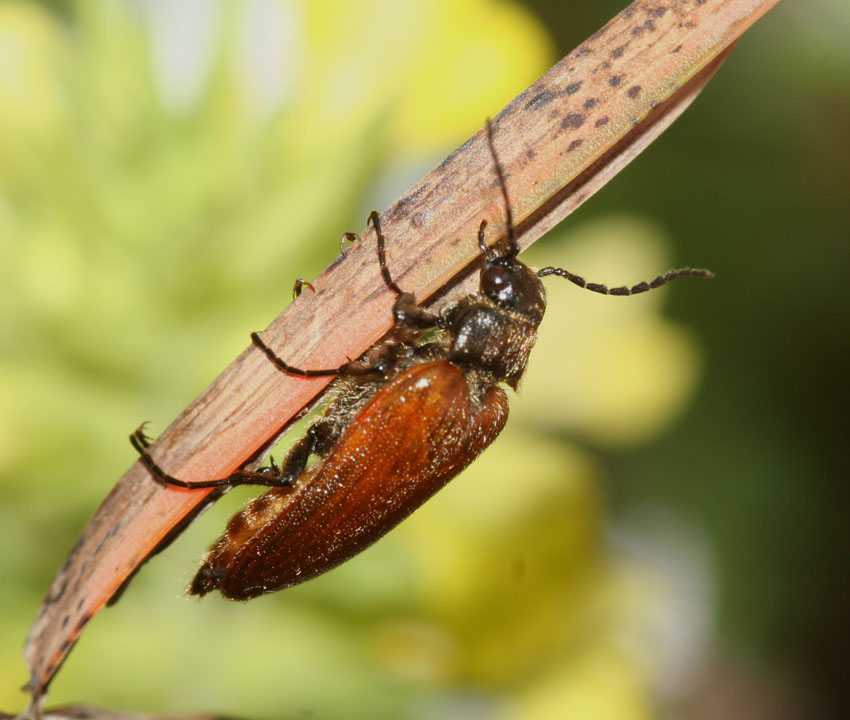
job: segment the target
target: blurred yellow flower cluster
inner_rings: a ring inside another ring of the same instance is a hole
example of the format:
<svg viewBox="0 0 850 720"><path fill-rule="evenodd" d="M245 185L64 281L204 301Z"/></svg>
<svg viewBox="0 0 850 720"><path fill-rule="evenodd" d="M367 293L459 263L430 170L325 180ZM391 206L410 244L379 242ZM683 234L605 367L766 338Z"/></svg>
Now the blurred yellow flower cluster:
<svg viewBox="0 0 850 720"><path fill-rule="evenodd" d="M384 168L435 162L541 74L554 58L545 29L520 5L494 0L192 3L74 2L62 18L31 2L0 4L0 376L0 472L4 495L0 523L16 544L4 543L0 572L15 594L0 633L0 703L8 709L22 701L16 689L27 679L17 651L44 591L82 525L132 458L125 432L147 416L164 425L245 345L247 332L267 322L287 296L294 276L318 270L334 253L336 236L363 225L370 180ZM55 682L52 699L173 712L206 709L239 717L278 717L309 709L318 717L642 718L650 716L657 676L621 638L645 620L647 608L624 590L633 571L608 543L597 467L588 453L564 439L573 433L610 445L645 441L672 421L696 383L698 354L689 335L659 317L660 296L620 300L590 296L556 280L550 286L550 310L509 428L472 469L374 549L317 581L243 607L208 598L200 605L175 598L201 550L219 530L234 503L222 503L144 571L118 607L100 614ZM644 279L667 266L658 232L633 219L581 229L569 244L550 243L534 257L613 283Z"/></svg>

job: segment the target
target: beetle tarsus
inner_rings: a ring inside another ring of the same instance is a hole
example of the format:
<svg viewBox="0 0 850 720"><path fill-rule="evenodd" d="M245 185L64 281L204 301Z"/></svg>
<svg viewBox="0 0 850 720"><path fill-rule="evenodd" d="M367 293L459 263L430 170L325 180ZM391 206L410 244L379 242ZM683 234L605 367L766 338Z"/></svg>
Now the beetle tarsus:
<svg viewBox="0 0 850 720"><path fill-rule="evenodd" d="M315 292L315 288L310 282L306 281L301 278L297 278L294 283L292 293L293 299L297 298L300 295L303 288L305 286L309 287L311 291Z"/></svg>
<svg viewBox="0 0 850 720"><path fill-rule="evenodd" d="M359 241L360 237L358 234L350 232L346 232L341 236L339 248L340 247L340 254L345 254L346 249L345 247L345 243L353 244L358 241Z"/></svg>
<svg viewBox="0 0 850 720"><path fill-rule="evenodd" d="M132 443L133 437L137 438L138 442L145 448L149 447L151 443L151 438L144 433L144 429L151 421L145 421L141 423L131 436L131 441Z"/></svg>

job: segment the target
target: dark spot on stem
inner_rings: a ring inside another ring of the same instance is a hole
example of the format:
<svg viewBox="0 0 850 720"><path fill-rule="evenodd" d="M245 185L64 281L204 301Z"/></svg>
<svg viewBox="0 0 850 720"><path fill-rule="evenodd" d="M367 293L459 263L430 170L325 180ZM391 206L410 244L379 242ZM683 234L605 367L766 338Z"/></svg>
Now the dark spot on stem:
<svg viewBox="0 0 850 720"><path fill-rule="evenodd" d="M85 613L80 619L74 629L78 632L82 631L92 618L93 616L89 613Z"/></svg>
<svg viewBox="0 0 850 720"><path fill-rule="evenodd" d="M537 94L528 101L525 106L525 110L535 110L548 104L557 98L557 93L548 90L544 90Z"/></svg>
<svg viewBox="0 0 850 720"><path fill-rule="evenodd" d="M639 95L642 89L640 85L636 85L629 88L627 92L628 97L632 99L636 99Z"/></svg>
<svg viewBox="0 0 850 720"><path fill-rule="evenodd" d="M576 113L570 113L565 116L561 124L561 129L574 128L582 127L585 119L583 115Z"/></svg>
<svg viewBox="0 0 850 720"><path fill-rule="evenodd" d="M93 554L96 555L100 554L103 548L109 540L111 540L118 532L121 528L123 522L119 521L110 527L110 529L104 535L95 549Z"/></svg>
<svg viewBox="0 0 850 720"><path fill-rule="evenodd" d="M582 86L582 82L578 81L570 84L566 88L566 94L569 95L575 94Z"/></svg>
<svg viewBox="0 0 850 720"><path fill-rule="evenodd" d="M608 123L609 122L609 118L608 116L604 116L600 118L595 122L595 127L600 127Z"/></svg>
<svg viewBox="0 0 850 720"><path fill-rule="evenodd" d="M583 143L583 139L577 139L572 141L568 147L567 153L568 152L572 152L582 145Z"/></svg>
<svg viewBox="0 0 850 720"><path fill-rule="evenodd" d="M611 52L611 57L615 59L621 57L625 51L627 44L623 44Z"/></svg>
<svg viewBox="0 0 850 720"><path fill-rule="evenodd" d="M595 107L598 103L598 100L595 98L591 98L586 101L585 102L583 106L585 110L590 110Z"/></svg>
<svg viewBox="0 0 850 720"><path fill-rule="evenodd" d="M616 75L609 78L609 85L613 87L617 87L621 84L624 77L623 75Z"/></svg>

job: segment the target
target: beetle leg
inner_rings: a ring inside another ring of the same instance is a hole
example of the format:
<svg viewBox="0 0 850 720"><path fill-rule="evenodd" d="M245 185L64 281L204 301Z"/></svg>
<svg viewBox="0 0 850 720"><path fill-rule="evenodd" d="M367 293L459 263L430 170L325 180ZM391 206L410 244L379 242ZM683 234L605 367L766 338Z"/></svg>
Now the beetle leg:
<svg viewBox="0 0 850 720"><path fill-rule="evenodd" d="M163 483L189 489L227 486L231 485L229 479L210 481L188 482L169 475L154 461L148 450L151 441L143 434L144 423L135 432L130 435L130 442L139 454L142 462L151 474Z"/></svg>
<svg viewBox="0 0 850 720"><path fill-rule="evenodd" d="M312 369L304 370L288 364L278 357L274 351L262 340L257 332L252 332L251 337L252 343L257 347L281 370L287 373L306 377L335 376L345 374L344 368L354 364L350 362L337 368L329 369Z"/></svg>
<svg viewBox="0 0 850 720"><path fill-rule="evenodd" d="M398 295L393 308L393 313L395 324L404 327L423 329L435 327L443 327L443 322L441 317L424 309L416 303L413 293L402 291L392 278L386 262L385 239L381 229L379 215L376 211L371 211L368 221L375 227L377 239L379 263L381 273L387 287Z"/></svg>
<svg viewBox="0 0 850 720"><path fill-rule="evenodd" d="M377 238L377 249L381 274L387 287L398 295L392 309L396 327L414 330L424 330L436 327L443 328L447 325L443 316L432 313L417 304L413 293L405 292L394 282L387 266L384 235L381 228L379 214L375 211L371 211L367 222L374 226ZM251 336L252 343L258 348L283 372L304 377L339 376L345 377L375 375L379 378L382 373L378 369L355 362L348 362L336 368L312 369L302 369L289 364L280 358L262 339L255 331ZM309 286L312 290L312 285L298 278L292 294L297 295L303 286ZM346 233L342 240L353 240L359 237L351 233Z"/></svg>
<svg viewBox="0 0 850 720"><path fill-rule="evenodd" d="M388 288L400 296L405 294L395 282L392 278L386 263L385 242L385 237L382 232L381 228L379 215L377 211L372 211L369 216L367 223L371 223L375 228L377 239L377 249L381 274Z"/></svg>
<svg viewBox="0 0 850 720"><path fill-rule="evenodd" d="M281 466L278 466L272 456L268 466L263 467L256 471L237 471L225 480L227 485L262 485L270 487L292 487L306 467L310 454L324 454L333 442L333 427L328 421L320 419L309 426L304 436L297 441L289 450Z"/></svg>
<svg viewBox="0 0 850 720"><path fill-rule="evenodd" d="M304 370L290 365L278 357L274 351L260 338L258 333L252 333L251 337L254 345L261 349L277 368L284 372L305 377L330 376L349 377L356 377L364 379L371 377L379 380L385 376L384 362L374 362L365 364L355 361L351 361L333 369Z"/></svg>
<svg viewBox="0 0 850 720"><path fill-rule="evenodd" d="M149 452L150 440L143 432L145 422L130 437L130 442L139 454L142 462L152 475L165 484L190 489L218 487L231 487L241 485L253 485L273 487L292 487L303 471L311 454L316 453L322 454L332 442L333 429L329 423L320 420L310 426L304 436L291 447L281 467L271 457L269 465L254 471L238 470L226 478L208 481L185 481L168 474L158 465Z"/></svg>
<svg viewBox="0 0 850 720"><path fill-rule="evenodd" d="M395 324L401 327L417 329L427 329L439 326L443 328L443 321L441 317L428 311L416 304L413 293L400 293L396 300L393 309L393 313Z"/></svg>
<svg viewBox="0 0 850 720"><path fill-rule="evenodd" d="M310 426L304 436L297 441L289 450L280 469L272 459L269 467L261 468L258 472L275 481L275 482L262 483L273 487L278 486L293 486L306 467L310 454L324 454L332 443L333 429L329 422L320 419Z"/></svg>

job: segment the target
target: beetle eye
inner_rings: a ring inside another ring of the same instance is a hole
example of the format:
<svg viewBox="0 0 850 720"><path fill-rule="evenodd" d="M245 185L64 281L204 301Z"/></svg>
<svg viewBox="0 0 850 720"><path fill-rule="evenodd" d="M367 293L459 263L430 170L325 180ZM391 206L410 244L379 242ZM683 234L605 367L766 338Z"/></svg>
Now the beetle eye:
<svg viewBox="0 0 850 720"><path fill-rule="evenodd" d="M503 303L508 302L514 293L511 274L508 269L499 265L492 265L484 269L481 274L480 283L481 291L489 298L494 301Z"/></svg>

